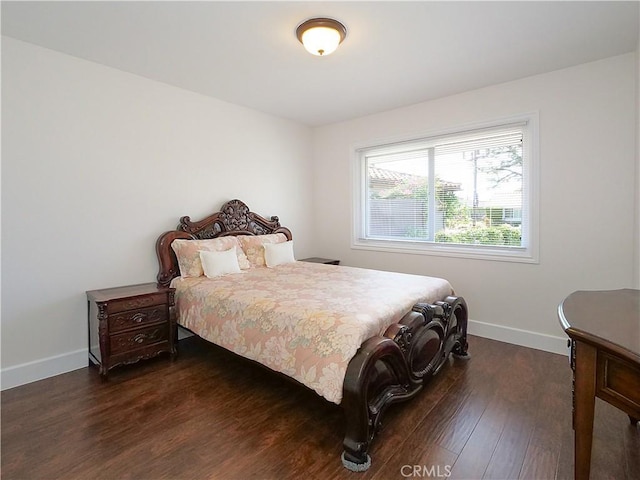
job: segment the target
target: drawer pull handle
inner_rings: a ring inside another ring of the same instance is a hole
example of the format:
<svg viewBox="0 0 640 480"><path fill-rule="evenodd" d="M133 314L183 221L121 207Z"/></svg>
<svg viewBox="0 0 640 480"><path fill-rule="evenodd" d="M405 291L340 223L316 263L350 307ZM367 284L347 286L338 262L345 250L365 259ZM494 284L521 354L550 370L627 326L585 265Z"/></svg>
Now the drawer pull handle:
<svg viewBox="0 0 640 480"><path fill-rule="evenodd" d="M134 336L131 340L136 343L140 344L147 340L155 340L158 336L160 332L161 331L157 329L152 332L147 334L143 333L140 333Z"/></svg>
<svg viewBox="0 0 640 480"><path fill-rule="evenodd" d="M132 318L132 320L136 323L140 323L145 320L146 316L146 314L142 313L138 312L140 313L136 313Z"/></svg>

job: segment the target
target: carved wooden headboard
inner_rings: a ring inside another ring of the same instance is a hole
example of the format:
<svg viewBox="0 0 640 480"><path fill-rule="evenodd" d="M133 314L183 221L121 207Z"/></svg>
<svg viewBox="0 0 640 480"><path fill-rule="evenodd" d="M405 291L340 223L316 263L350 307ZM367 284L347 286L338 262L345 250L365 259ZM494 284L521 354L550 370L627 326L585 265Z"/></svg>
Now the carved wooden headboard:
<svg viewBox="0 0 640 480"><path fill-rule="evenodd" d="M173 278L180 275L177 259L171 247L171 243L177 239L208 239L231 235L259 235L275 233L283 233L291 241L292 235L288 228L280 226L278 216L271 216L270 220L250 211L246 204L236 199L227 202L221 207L220 211L216 212L197 222L192 222L189 216L181 216L177 229L163 233L156 242L156 252L159 264L159 271L157 277L157 284L164 287L168 286Z"/></svg>

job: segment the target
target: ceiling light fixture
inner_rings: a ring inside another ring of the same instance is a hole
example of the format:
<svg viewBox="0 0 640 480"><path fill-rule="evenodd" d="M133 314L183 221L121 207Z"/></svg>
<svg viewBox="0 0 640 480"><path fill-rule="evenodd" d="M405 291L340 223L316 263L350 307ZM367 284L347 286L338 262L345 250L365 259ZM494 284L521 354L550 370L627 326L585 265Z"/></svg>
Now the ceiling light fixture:
<svg viewBox="0 0 640 480"><path fill-rule="evenodd" d="M337 49L338 45L343 41L346 36L346 27L341 23L336 20L328 18L312 18L300 24L296 30L296 35L298 39L304 46L306 50L314 55L321 56L325 56L330 54Z"/></svg>

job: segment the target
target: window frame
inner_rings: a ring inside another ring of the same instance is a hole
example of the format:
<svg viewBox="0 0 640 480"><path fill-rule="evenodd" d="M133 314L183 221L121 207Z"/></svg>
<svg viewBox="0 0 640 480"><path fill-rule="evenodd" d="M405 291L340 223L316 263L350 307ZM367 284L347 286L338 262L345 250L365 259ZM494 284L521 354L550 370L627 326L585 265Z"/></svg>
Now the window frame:
<svg viewBox="0 0 640 480"><path fill-rule="evenodd" d="M360 250L442 256L523 263L539 263L539 121L538 111L489 121L465 125L422 134L371 141L352 146L352 184L353 188L351 249ZM367 188L366 153L373 150L396 149L404 143L409 144L432 141L439 137L449 136L477 130L496 128L518 123L527 124L523 130L523 179L522 183L524 203L521 215L529 220L522 223L522 247L506 247L482 245L470 245L430 242L420 240L386 239L365 238L366 226Z"/></svg>

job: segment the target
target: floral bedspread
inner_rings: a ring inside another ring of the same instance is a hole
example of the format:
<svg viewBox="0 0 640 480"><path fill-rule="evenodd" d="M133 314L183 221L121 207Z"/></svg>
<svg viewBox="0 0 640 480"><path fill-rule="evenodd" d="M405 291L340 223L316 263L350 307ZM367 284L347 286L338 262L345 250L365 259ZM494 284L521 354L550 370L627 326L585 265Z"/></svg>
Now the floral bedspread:
<svg viewBox="0 0 640 480"><path fill-rule="evenodd" d="M262 267L212 279L205 277L174 279L172 284L176 289L176 303L179 323L205 339L293 378L312 389L330 401L340 404L347 365L363 341L375 335L381 335L389 325L400 320L415 303L440 300L453 293L450 283L440 278L313 263L295 262L271 268Z"/></svg>

